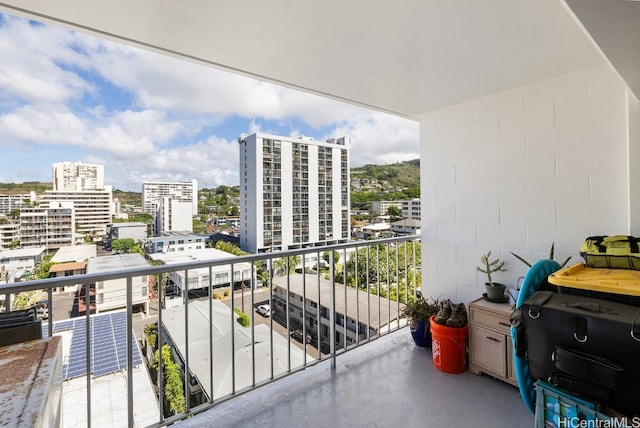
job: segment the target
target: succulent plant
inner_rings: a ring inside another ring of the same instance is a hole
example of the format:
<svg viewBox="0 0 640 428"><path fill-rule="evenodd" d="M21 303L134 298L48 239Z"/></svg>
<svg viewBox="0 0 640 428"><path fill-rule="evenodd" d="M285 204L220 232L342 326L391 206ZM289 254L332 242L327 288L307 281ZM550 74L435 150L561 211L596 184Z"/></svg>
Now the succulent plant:
<svg viewBox="0 0 640 428"><path fill-rule="evenodd" d="M498 271L504 271L504 261L502 261L498 258L492 261L490 260L491 252L490 250L488 253L481 256L481 262L483 267L478 266L476 271L482 272L486 274L488 278L488 284L493 287L494 285L491 274Z"/></svg>

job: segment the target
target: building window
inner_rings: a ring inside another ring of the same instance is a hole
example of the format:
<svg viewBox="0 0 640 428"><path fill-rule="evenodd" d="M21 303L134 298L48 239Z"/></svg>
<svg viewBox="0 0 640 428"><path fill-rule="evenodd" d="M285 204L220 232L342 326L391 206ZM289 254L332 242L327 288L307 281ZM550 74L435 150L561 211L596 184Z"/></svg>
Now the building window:
<svg viewBox="0 0 640 428"><path fill-rule="evenodd" d="M97 298L97 303L99 304L103 304L104 302L104 294L102 293L98 293Z"/></svg>
<svg viewBox="0 0 640 428"><path fill-rule="evenodd" d="M101 281L97 283L97 286L98 290L102 290L104 287L104 283Z"/></svg>
<svg viewBox="0 0 640 428"><path fill-rule="evenodd" d="M148 296L147 295L148 290L147 286L143 286L142 288L141 286L141 295L144 297Z"/></svg>

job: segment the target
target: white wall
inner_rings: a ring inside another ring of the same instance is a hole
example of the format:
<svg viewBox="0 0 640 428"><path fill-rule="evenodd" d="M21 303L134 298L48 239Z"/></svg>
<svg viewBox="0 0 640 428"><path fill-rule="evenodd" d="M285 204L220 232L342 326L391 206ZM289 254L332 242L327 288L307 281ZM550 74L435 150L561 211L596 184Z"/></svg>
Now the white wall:
<svg viewBox="0 0 640 428"><path fill-rule="evenodd" d="M486 278L475 270L481 255L489 250L506 261L506 272L496 274L494 279L512 286L527 267L511 255L510 250L533 262L548 256L551 243L555 242L557 259L573 256L572 262L580 261L578 250L585 237L594 234L628 234L630 227L629 153L626 88L608 65L602 65L421 115L421 178L423 237L423 289L425 294L467 302L481 296Z"/></svg>

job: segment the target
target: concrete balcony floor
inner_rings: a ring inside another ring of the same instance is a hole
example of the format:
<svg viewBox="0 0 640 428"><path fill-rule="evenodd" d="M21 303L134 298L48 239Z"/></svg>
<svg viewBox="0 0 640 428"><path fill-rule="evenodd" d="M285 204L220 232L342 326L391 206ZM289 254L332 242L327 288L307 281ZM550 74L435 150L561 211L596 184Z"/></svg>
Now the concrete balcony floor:
<svg viewBox="0 0 640 428"><path fill-rule="evenodd" d="M395 427L534 427L534 415L527 410L517 388L487 376L480 376L467 372L455 375L441 372L432 365L431 351L418 348L413 344L408 328L404 328L338 357L336 369L332 369L327 361L223 403L214 408L179 423L180 427L214 426L219 427Z"/></svg>

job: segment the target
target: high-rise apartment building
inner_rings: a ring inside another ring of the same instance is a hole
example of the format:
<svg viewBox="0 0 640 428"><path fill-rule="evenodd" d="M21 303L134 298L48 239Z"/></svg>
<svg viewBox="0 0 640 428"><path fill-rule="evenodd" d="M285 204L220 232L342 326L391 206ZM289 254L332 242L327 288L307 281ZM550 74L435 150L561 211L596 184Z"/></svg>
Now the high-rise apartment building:
<svg viewBox="0 0 640 428"><path fill-rule="evenodd" d="M72 202L75 213L75 232L88 234L97 237L106 235L106 231L107 225L111 223L112 190L111 186L104 186L104 189L76 191L46 191L42 197L42 207L54 207L59 203Z"/></svg>
<svg viewBox="0 0 640 428"><path fill-rule="evenodd" d="M152 182L144 181L142 187L142 209L144 213L148 213L154 215L154 235L156 236L164 230L192 230L192 217L198 213L198 197L197 180L193 179L185 182ZM186 220L190 225L188 229L179 229L178 224L184 224ZM189 215L187 219L185 215L185 204L189 205L188 209ZM171 202L166 201L166 198L170 198ZM169 229L163 229L163 227L169 227Z"/></svg>
<svg viewBox="0 0 640 428"><path fill-rule="evenodd" d="M282 250L347 242L350 236L350 215L349 166L350 140L347 136L322 142L307 138L294 138L257 133L247 136L243 135L238 138L240 155L240 245L243 250L254 253L276 250Z"/></svg>
<svg viewBox="0 0 640 428"><path fill-rule="evenodd" d="M157 211L155 224L157 236L163 232L180 231L184 231L193 232L193 219L192 208L193 204L189 202L181 201L176 200L170 197L163 197L160 201L159 207Z"/></svg>
<svg viewBox="0 0 640 428"><path fill-rule="evenodd" d="M169 197L175 200L183 202L188 202L192 203L192 215L197 215L198 192L197 185L197 180L193 179L185 182L152 182L144 181L142 187L142 208L143 212L155 215L162 198Z"/></svg>
<svg viewBox="0 0 640 428"><path fill-rule="evenodd" d="M96 190L104 188L104 166L99 164L85 164L81 162L65 162L61 163L55 163L52 165L53 191L73 191Z"/></svg>

